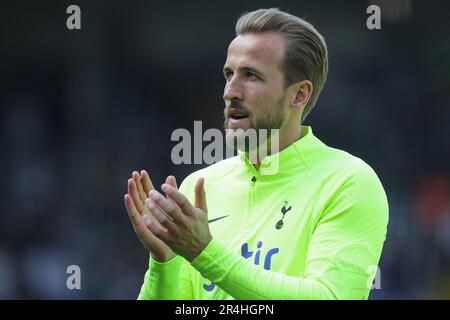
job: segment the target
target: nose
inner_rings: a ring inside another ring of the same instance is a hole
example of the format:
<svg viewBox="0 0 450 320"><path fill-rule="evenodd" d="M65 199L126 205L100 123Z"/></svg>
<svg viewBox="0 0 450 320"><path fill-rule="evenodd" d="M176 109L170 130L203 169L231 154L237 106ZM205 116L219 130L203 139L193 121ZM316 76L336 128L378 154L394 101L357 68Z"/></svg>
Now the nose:
<svg viewBox="0 0 450 320"><path fill-rule="evenodd" d="M238 77L237 78L235 74L228 82L227 80L224 90L223 99L226 101L230 101L234 99L238 100L242 100L243 98L243 93Z"/></svg>

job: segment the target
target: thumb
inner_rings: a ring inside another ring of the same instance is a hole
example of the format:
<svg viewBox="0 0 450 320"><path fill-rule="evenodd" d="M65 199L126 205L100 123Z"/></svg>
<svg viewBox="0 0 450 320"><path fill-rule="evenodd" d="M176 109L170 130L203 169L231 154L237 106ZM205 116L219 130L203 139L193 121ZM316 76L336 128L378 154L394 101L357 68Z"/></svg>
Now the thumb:
<svg viewBox="0 0 450 320"><path fill-rule="evenodd" d="M199 178L195 186L195 207L202 209L207 215L207 210L206 195L204 187L204 178Z"/></svg>

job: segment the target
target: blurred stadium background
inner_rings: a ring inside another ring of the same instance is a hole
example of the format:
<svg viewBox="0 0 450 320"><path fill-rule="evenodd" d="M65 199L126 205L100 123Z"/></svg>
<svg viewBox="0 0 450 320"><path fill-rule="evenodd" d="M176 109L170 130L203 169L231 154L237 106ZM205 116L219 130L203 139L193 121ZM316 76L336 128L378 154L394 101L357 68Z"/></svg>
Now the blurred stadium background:
<svg viewBox="0 0 450 320"><path fill-rule="evenodd" d="M174 174L179 180L203 165L172 165L169 152L176 143L170 141L170 133L177 128L193 129L193 120L203 120L203 128L222 128L222 94L224 82L221 71L229 42L234 38L234 23L241 12L264 7L278 7L307 19L325 36L329 47L330 69L328 81L316 107L306 121L327 144L347 151L362 158L374 168L384 184L390 204L390 223L381 262L381 289L372 291L370 299L449 299L450 294L450 27L448 22L449 2L396 0L376 1L244 1L217 1L155 2L137 0L131 1L11 1L0 3L0 125L1 165L0 194L0 299L136 299L147 265L147 254L134 234L123 205L126 182L132 170L147 169L158 186L168 174ZM371 31L366 28L366 7L373 2L381 6L382 30ZM81 31L69 31L66 27L66 7L74 3L81 7ZM73 263L81 268L81 290L68 290L66 268Z"/></svg>

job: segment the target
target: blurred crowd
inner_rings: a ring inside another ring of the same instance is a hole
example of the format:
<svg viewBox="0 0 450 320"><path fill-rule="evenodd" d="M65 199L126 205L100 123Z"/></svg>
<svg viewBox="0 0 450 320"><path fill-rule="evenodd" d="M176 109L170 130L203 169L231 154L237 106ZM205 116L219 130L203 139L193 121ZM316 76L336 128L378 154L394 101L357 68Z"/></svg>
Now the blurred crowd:
<svg viewBox="0 0 450 320"><path fill-rule="evenodd" d="M43 2L28 4L25 12L20 2L0 5L0 141L1 148L0 213L0 299L136 299L148 262L148 254L134 234L123 204L127 180L133 170L147 169L156 187L170 174L175 175L179 183L191 172L206 165L173 165L169 154L176 142L171 141L171 133L178 128L193 130L193 120L203 120L203 128L223 128L223 68L228 44L234 37L234 23L240 12L263 7L280 7L309 20L325 37L329 46L330 70L328 81L316 107L304 123L312 126L316 135L328 145L345 150L365 160L378 174L388 195L390 214L387 238L380 263L381 288L372 290L371 299L450 299L450 76L450 38L444 10L421 3L401 0L404 15L388 14L379 31L370 31L365 26L367 1L350 1L338 6L332 2L290 1L281 4L268 1L254 1L244 5L232 2L216 6L211 3L153 5L145 1L80 3L82 14L82 30L69 32L65 26L67 2ZM67 270L71 264L81 268L81 290L67 290Z"/></svg>

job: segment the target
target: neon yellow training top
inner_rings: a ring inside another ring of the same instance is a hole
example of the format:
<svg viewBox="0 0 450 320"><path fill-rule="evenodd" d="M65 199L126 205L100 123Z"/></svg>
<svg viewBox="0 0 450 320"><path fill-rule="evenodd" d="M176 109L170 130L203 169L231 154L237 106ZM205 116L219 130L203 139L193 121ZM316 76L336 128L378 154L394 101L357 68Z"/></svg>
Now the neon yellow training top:
<svg viewBox="0 0 450 320"><path fill-rule="evenodd" d="M250 163L245 152L190 174L179 188L194 203L194 186L198 178L205 177L205 187L212 240L191 264L180 255L165 263L159 263L150 258L149 266L138 299L367 299L369 294L386 235L388 219L388 205L385 192L375 172L362 160L347 153L327 146L314 136L311 127L302 126L302 138L278 153L264 158L259 171ZM273 161L279 161L278 173L265 175L262 169Z"/></svg>

